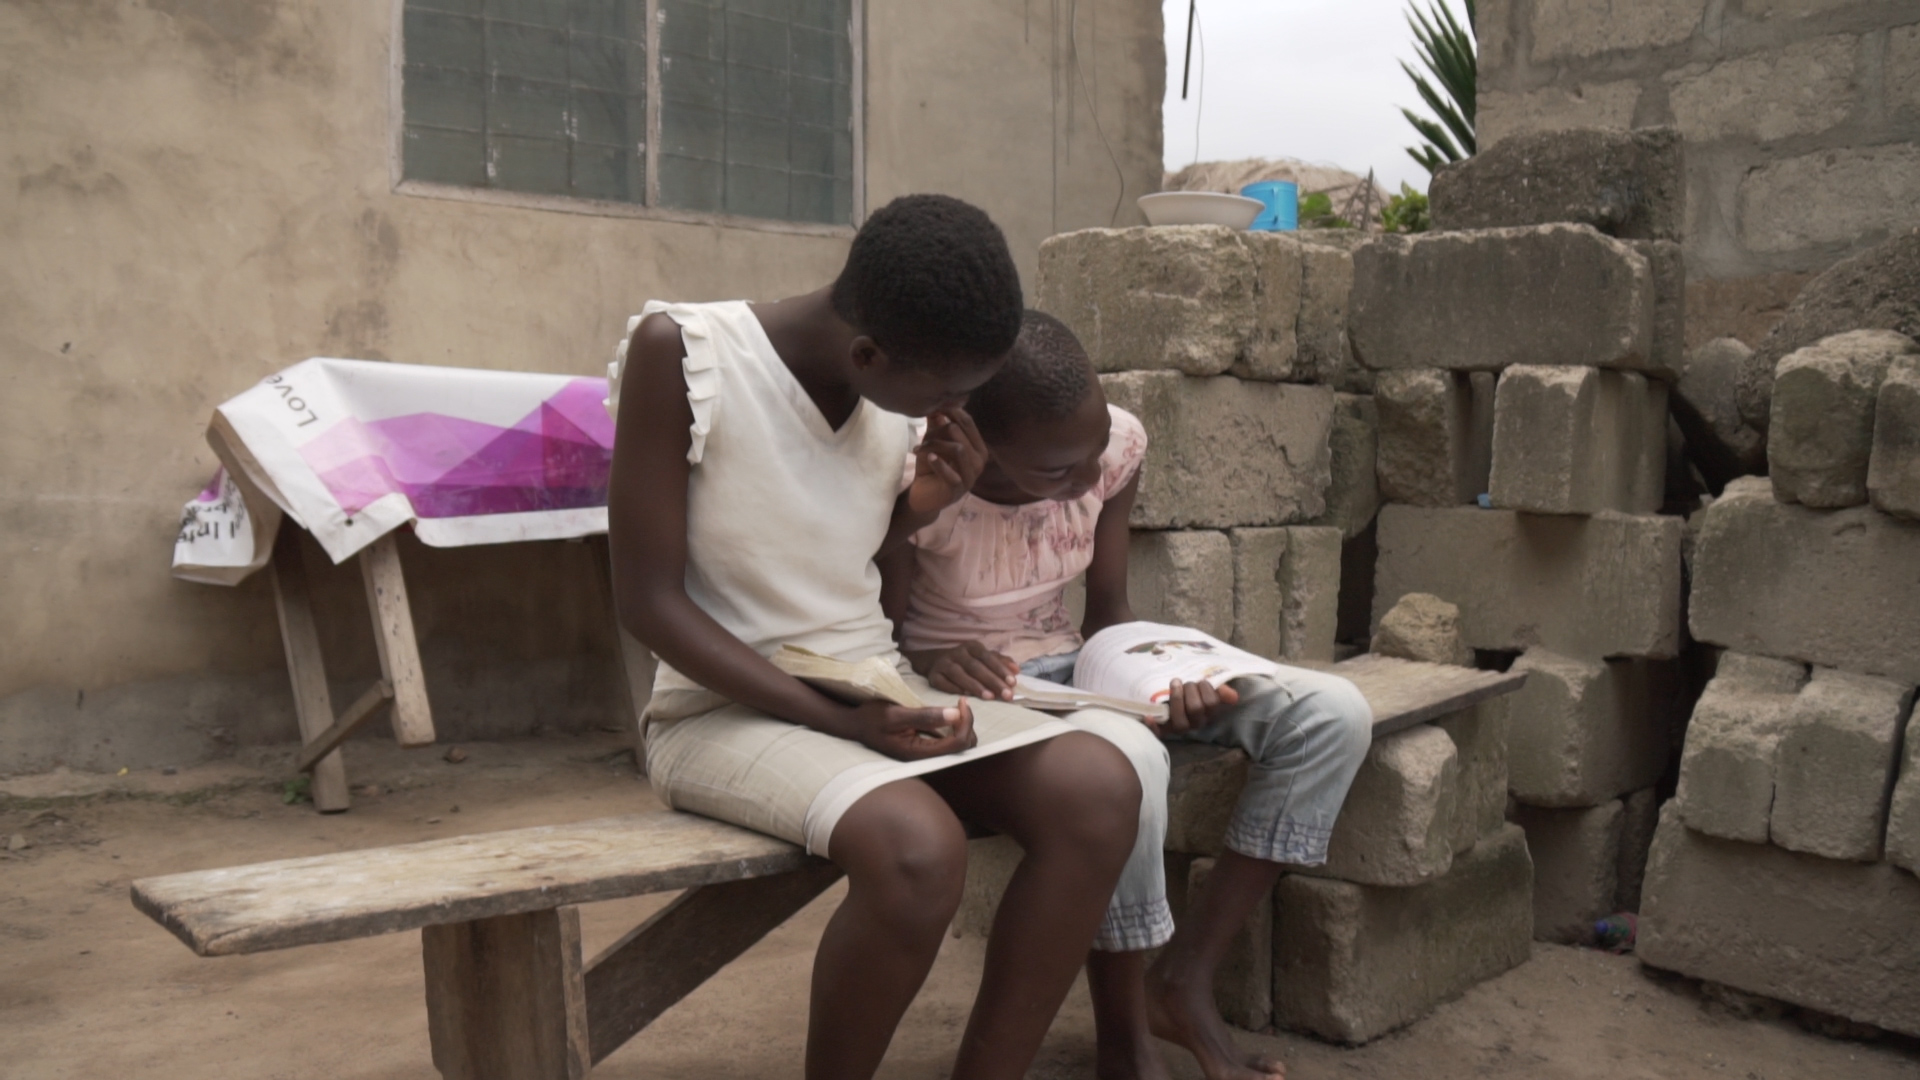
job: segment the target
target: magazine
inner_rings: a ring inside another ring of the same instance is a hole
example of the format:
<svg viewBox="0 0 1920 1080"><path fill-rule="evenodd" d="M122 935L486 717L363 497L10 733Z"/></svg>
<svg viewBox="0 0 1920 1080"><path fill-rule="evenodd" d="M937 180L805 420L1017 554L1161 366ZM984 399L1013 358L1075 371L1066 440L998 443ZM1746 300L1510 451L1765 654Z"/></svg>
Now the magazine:
<svg viewBox="0 0 1920 1080"><path fill-rule="evenodd" d="M1139 621L1108 626L1086 641L1078 657L1073 676L1073 687L1109 697L1157 705L1163 717L1171 683L1176 679L1186 683L1204 681L1219 687L1234 679L1254 675L1277 676L1281 665L1230 645L1196 629Z"/></svg>

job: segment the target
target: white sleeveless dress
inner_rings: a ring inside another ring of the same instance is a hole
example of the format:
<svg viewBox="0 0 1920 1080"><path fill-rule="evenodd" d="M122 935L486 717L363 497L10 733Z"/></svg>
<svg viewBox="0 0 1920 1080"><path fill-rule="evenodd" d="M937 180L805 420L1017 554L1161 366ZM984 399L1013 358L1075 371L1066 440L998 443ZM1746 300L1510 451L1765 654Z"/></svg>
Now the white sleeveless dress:
<svg viewBox="0 0 1920 1080"><path fill-rule="evenodd" d="M628 323L628 338L644 317L661 311L680 326L687 354L682 366L694 418L689 453L687 593L713 619L764 656L787 642L846 660L890 656L929 702L952 703L910 672L897 652L880 603L880 574L872 559L884 539L916 436L914 421L862 400L842 427L833 430L776 351L747 303L670 304L654 301ZM898 761L860 745L733 704L661 663L644 725L647 771L654 790L668 805L785 838L824 856L836 822L858 799L886 783L939 770L1075 729L1046 715L999 703L972 701L979 746L966 753L913 762ZM624 340L611 369L609 410L617 409Z"/></svg>

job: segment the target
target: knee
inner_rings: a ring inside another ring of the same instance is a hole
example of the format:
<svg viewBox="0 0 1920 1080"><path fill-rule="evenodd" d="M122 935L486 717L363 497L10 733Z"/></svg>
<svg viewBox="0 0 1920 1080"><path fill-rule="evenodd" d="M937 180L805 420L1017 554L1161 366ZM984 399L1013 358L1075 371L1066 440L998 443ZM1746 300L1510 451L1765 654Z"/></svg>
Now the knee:
<svg viewBox="0 0 1920 1080"><path fill-rule="evenodd" d="M1331 679L1311 693L1312 713L1308 729L1309 754L1328 760L1357 763L1365 756L1371 744L1373 711L1355 684L1343 679Z"/></svg>
<svg viewBox="0 0 1920 1080"><path fill-rule="evenodd" d="M1127 754L1106 739L1084 732L1074 732L1054 739L1039 781L1048 793L1048 801L1059 809L1051 823L1050 837L1091 855L1109 856L1116 862L1123 861L1132 847L1137 832L1144 789L1141 776Z"/></svg>
<svg viewBox="0 0 1920 1080"><path fill-rule="evenodd" d="M893 805L853 822L842 820L831 842L831 856L847 873L852 887L874 892L888 911L901 918L923 918L944 927L958 907L966 875L967 843L964 828L942 801L935 799L932 805Z"/></svg>
<svg viewBox="0 0 1920 1080"><path fill-rule="evenodd" d="M1166 744L1146 725L1132 718L1102 711L1075 714L1071 721L1083 730L1110 744L1121 752L1139 780L1145 798L1151 798L1155 791L1164 791L1170 776L1170 759Z"/></svg>

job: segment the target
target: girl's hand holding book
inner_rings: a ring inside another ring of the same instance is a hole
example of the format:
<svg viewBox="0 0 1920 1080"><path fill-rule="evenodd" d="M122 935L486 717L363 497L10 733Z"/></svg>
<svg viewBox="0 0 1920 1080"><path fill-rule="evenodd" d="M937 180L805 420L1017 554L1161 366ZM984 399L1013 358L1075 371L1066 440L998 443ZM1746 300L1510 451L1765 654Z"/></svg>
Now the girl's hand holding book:
<svg viewBox="0 0 1920 1080"><path fill-rule="evenodd" d="M899 760L912 761L971 750L977 743L971 711L964 700L953 706L922 708L909 708L874 699L851 709L851 730L843 734L875 751Z"/></svg>
<svg viewBox="0 0 1920 1080"><path fill-rule="evenodd" d="M1227 685L1216 689L1210 682L1202 680L1186 682L1176 679L1171 682L1167 701L1169 716L1161 731L1167 734L1181 734L1209 725L1225 707L1239 703L1239 693Z"/></svg>
<svg viewBox="0 0 1920 1080"><path fill-rule="evenodd" d="M915 451L915 477L908 491L907 507L917 514L935 514L956 502L970 490L984 468L988 458L987 448L972 419L963 408L956 406L930 414L925 435Z"/></svg>

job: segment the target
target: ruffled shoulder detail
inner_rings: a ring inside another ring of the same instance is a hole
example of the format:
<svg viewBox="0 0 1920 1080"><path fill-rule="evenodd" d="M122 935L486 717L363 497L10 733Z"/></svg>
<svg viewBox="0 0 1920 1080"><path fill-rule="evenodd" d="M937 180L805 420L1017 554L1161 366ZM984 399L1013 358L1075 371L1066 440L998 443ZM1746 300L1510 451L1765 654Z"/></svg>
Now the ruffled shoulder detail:
<svg viewBox="0 0 1920 1080"><path fill-rule="evenodd" d="M718 357L701 305L670 303L656 300L648 302L641 313L628 319L625 335L615 347L614 360L609 366L609 394L606 405L610 415L617 415L623 371L632 336L646 316L664 312L680 326L686 353L682 365L693 422L690 427L689 463L698 464L703 460L706 439L712 428L713 416L722 381Z"/></svg>

